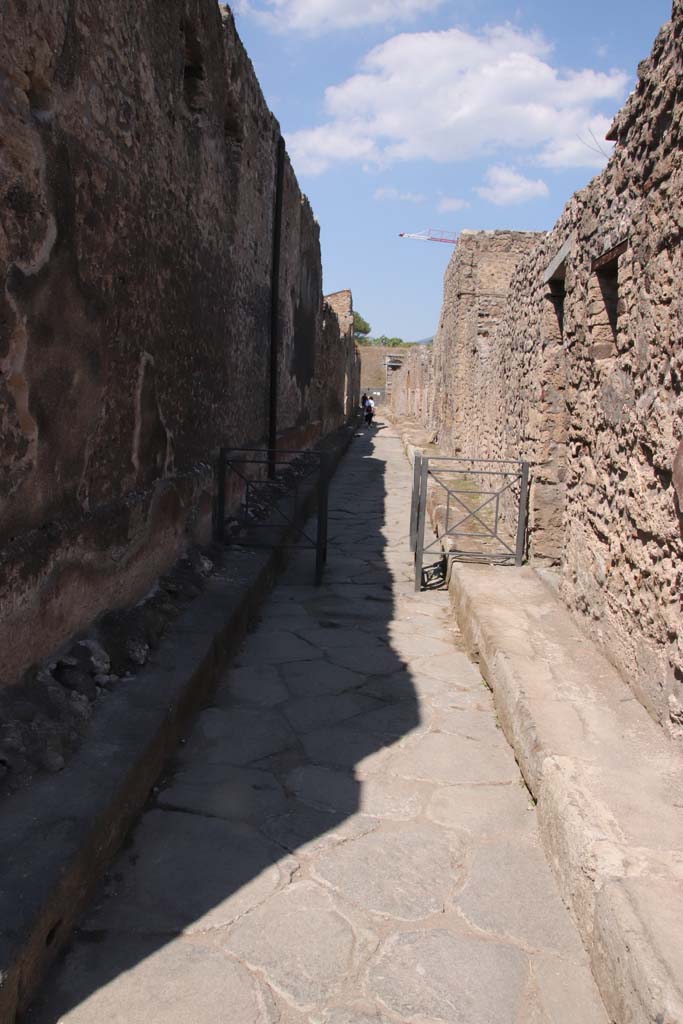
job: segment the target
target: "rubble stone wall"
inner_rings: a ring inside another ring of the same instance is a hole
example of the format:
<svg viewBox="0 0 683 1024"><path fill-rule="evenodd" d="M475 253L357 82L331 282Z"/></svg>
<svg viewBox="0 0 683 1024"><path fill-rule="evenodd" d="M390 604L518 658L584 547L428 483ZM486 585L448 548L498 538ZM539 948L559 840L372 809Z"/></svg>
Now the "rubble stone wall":
<svg viewBox="0 0 683 1024"><path fill-rule="evenodd" d="M14 683L26 667L105 610L138 600L190 542L204 542L211 536L212 467L218 446L264 442L268 434L271 287L278 125L268 108L229 11L212 0L120 0L115 5L86 0L7 0L0 11L0 136L0 461L0 682ZM348 412L330 382L354 378L356 350L323 306L318 225L287 161L284 178L277 425L285 443L309 443L340 424Z"/></svg>
<svg viewBox="0 0 683 1024"><path fill-rule="evenodd" d="M534 466L530 510L529 552L532 560L559 563L561 592L655 718L674 735L683 736L683 357L683 292L683 178L680 158L683 103L679 85L683 71L683 2L675 0L671 19L658 35L651 57L639 66L638 85L610 131L617 145L607 168L571 200L555 228L519 258L505 302L505 314L483 343L473 344L478 307L459 308L467 298L462 282L464 258L456 252L446 277L442 326L434 348L422 413L454 451L530 459ZM410 364L400 371L405 388Z"/></svg>

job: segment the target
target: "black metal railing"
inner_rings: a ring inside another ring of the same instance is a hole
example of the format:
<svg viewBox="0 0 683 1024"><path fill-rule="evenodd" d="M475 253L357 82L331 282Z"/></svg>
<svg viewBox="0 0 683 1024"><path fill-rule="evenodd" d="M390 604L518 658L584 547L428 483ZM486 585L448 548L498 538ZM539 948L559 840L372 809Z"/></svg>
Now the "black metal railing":
<svg viewBox="0 0 683 1024"><path fill-rule="evenodd" d="M328 536L328 496L334 456L333 451L244 448L234 449L221 448L218 458L214 536L218 542L250 548L276 548L315 551L315 584L320 585L327 556ZM314 506L318 509L314 536L308 533L306 521Z"/></svg>
<svg viewBox="0 0 683 1024"><path fill-rule="evenodd" d="M410 546L415 555L415 588L417 592L422 588L424 556L435 552L443 559L522 565L525 550L529 477L529 463L518 460L504 460L439 457L416 453L410 523ZM438 534L433 541L425 542L428 491L431 485L436 488L435 502L445 506ZM506 513L512 505L516 522L511 523Z"/></svg>

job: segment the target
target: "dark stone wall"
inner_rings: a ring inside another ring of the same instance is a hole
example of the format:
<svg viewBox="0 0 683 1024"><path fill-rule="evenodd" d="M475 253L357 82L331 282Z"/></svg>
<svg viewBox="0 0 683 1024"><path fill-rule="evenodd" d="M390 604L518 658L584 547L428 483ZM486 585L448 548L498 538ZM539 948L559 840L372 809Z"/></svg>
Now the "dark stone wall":
<svg viewBox="0 0 683 1024"><path fill-rule="evenodd" d="M276 153L280 127L269 111L230 14L213 0L119 0L116 4L87 0L6 0L0 11L0 277L0 682L14 682L25 667L105 610L137 599L190 542L207 540L211 521L213 460L219 444L257 443L267 438L271 281ZM289 165L286 172L281 292L280 430L307 424L310 440L322 429L324 388L316 386L317 353L322 344L323 309L318 228ZM352 345L338 345L341 366L353 359Z"/></svg>

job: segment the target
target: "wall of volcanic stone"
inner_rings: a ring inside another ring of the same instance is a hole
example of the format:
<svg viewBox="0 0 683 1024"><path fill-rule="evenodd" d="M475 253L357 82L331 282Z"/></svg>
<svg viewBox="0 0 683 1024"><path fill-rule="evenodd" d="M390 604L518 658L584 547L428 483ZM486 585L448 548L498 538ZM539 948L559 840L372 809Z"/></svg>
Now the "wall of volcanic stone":
<svg viewBox="0 0 683 1024"><path fill-rule="evenodd" d="M683 2L675 0L671 21L660 32L650 58L639 66L637 87L610 130L617 147L606 169L571 200L554 229L520 253L494 330L481 331L479 289L466 285L481 260L485 234L462 238L446 275L443 315L429 370L422 416L447 449L469 455L527 458L534 464L530 508L529 552L532 560L559 564L562 595L623 674L654 718L673 734L683 736L683 366L683 249L683 181L681 153ZM400 373L405 387L410 363Z"/></svg>
<svg viewBox="0 0 683 1024"><path fill-rule="evenodd" d="M219 444L263 443L268 434L271 285L278 125L269 111L229 12L212 0L121 0L113 5L89 0L7 0L0 11L0 59L4 76L0 101L0 471L0 682L13 683L23 670L105 609L136 601L190 542L207 540L211 525L213 461ZM342 422L346 409L328 387L331 360L342 379L356 359L352 341L341 337L334 316L324 321L318 227L287 160L284 173L278 393L279 430L285 443L310 442Z"/></svg>

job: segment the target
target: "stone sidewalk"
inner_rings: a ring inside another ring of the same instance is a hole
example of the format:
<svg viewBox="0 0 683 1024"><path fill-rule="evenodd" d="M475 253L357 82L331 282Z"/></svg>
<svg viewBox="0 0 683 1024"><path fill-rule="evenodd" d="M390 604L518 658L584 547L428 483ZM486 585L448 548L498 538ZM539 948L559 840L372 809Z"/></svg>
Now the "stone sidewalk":
<svg viewBox="0 0 683 1024"><path fill-rule="evenodd" d="M452 628L446 592L413 593L407 526L412 473L398 436L382 423L356 440L335 478L331 495L331 551L323 588L309 586L312 567L308 552L294 559L208 709L203 712L105 884L102 893L27 1019L34 1024L384 1024L395 1022L459 1024L607 1024L574 924L563 906L538 840L536 814L512 754L497 724L490 695Z"/></svg>

